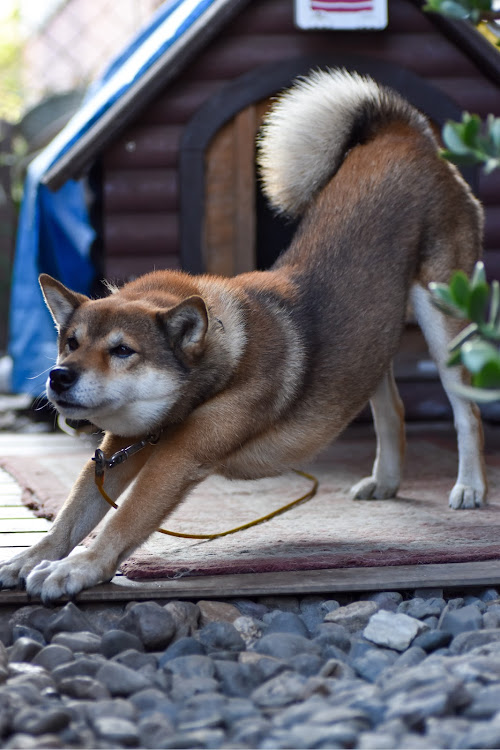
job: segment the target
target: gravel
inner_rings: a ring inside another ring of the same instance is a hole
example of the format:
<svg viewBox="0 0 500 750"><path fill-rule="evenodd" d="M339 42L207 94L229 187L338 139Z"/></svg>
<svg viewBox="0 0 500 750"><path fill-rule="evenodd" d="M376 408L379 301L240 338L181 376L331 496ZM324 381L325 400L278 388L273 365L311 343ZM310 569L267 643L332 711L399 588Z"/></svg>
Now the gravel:
<svg viewBox="0 0 500 750"><path fill-rule="evenodd" d="M68 604L52 609L33 604L0 615L0 741L3 748L361 748L495 748L500 746L500 593L491 587L458 597L436 589L410 592L379 592L354 600L312 596L190 602L156 601L105 606Z"/></svg>

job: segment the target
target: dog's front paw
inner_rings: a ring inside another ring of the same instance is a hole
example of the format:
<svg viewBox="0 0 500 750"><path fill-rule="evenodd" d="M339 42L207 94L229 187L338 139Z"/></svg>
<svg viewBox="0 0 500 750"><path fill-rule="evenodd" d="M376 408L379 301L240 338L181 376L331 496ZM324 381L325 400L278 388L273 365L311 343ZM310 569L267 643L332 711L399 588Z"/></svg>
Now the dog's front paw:
<svg viewBox="0 0 500 750"><path fill-rule="evenodd" d="M352 487L350 491L350 497L355 500L386 499L395 498L400 484L378 481L374 476L370 476L361 480Z"/></svg>
<svg viewBox="0 0 500 750"><path fill-rule="evenodd" d="M29 549L20 553L4 563L0 565L0 589L9 588L24 587L26 578L33 568L39 563L42 558L33 549Z"/></svg>
<svg viewBox="0 0 500 750"><path fill-rule="evenodd" d="M453 509L471 509L480 507L486 504L486 489L482 486L475 487L471 485L457 483L452 490L449 497L449 506Z"/></svg>
<svg viewBox="0 0 500 750"><path fill-rule="evenodd" d="M110 579L114 573L107 574L95 560L88 560L88 552L82 552L60 560L51 562L43 561L33 569L26 580L26 591L33 596L39 596L45 604L50 603L62 597L73 597L84 589Z"/></svg>

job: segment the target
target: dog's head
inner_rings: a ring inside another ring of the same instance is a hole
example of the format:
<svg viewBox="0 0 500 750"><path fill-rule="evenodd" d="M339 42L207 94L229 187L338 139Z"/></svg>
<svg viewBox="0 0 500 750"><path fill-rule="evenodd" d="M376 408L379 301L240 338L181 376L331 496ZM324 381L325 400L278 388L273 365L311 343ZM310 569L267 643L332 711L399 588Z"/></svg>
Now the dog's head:
<svg viewBox="0 0 500 750"><path fill-rule="evenodd" d="M72 419L86 419L101 428L123 436L141 435L164 425L169 416L176 411L196 377L192 374L203 368L208 335L209 317L205 302L200 296L192 295L180 300L172 295L168 306L160 306L146 295L134 297L124 296L118 291L103 299L91 300L85 296L71 291L50 276L43 274L39 278L43 293L59 334L59 352L56 365L49 374L47 382L47 396L61 414Z"/></svg>

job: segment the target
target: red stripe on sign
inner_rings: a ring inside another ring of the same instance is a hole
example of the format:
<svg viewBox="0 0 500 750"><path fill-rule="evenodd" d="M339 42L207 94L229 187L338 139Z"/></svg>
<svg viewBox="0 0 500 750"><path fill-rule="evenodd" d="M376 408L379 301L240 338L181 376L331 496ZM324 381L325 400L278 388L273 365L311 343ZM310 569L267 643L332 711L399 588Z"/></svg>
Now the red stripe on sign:
<svg viewBox="0 0 500 750"><path fill-rule="evenodd" d="M329 12L347 12L370 11L374 9L373 4L364 3L359 0L311 0L311 10L323 10Z"/></svg>

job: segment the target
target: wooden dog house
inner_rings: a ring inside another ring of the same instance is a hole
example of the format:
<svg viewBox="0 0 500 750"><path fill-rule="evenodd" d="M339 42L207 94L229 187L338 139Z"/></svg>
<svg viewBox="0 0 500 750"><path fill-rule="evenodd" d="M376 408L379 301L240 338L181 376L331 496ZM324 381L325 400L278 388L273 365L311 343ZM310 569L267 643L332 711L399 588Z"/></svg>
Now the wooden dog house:
<svg viewBox="0 0 500 750"><path fill-rule="evenodd" d="M298 76L317 66L340 66L368 74L398 90L441 126L448 118L459 119L461 111L500 115L500 54L473 26L423 12L421 0L388 0L389 24L384 31L305 31L294 27L293 0L216 0L208 23L195 33L188 33L177 55L166 55L137 86L133 96L125 97L51 168L44 181L55 189L69 178L87 173L95 196L93 215L98 234L96 256L105 276L114 280L126 279L156 268L181 268L196 273L206 271L229 275L270 264L287 243L294 227L272 217L260 194L255 167L255 136L271 98ZM486 209L486 264L491 274L500 277L500 172L487 177L475 170L467 175ZM423 357L421 344L412 339L408 362Z"/></svg>

